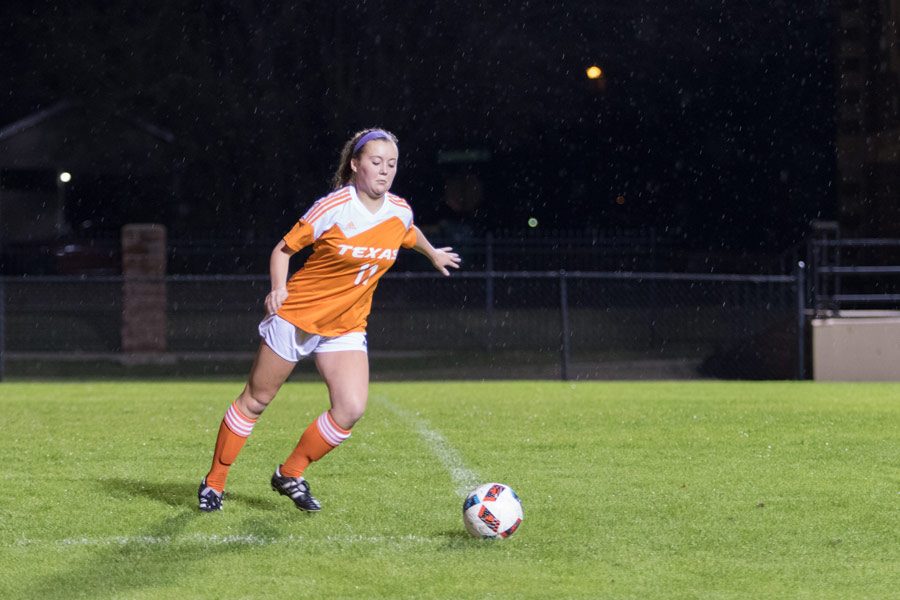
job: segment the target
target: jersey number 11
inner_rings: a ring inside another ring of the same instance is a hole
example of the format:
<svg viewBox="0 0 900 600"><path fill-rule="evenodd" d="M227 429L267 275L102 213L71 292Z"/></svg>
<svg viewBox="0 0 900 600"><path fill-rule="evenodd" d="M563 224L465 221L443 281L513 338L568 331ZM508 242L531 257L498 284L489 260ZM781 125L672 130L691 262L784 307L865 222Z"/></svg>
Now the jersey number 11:
<svg viewBox="0 0 900 600"><path fill-rule="evenodd" d="M378 264L371 264L366 263L361 266L355 280L354 285L366 285L370 278L378 271Z"/></svg>

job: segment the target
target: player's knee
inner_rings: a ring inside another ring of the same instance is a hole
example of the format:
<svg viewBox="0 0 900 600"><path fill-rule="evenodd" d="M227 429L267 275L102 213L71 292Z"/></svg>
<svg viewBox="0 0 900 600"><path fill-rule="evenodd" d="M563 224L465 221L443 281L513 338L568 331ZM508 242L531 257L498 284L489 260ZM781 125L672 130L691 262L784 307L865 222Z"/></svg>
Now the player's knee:
<svg viewBox="0 0 900 600"><path fill-rule="evenodd" d="M333 403L332 416L339 425L346 429L350 429L363 415L366 409L367 401L367 393L345 396Z"/></svg>
<svg viewBox="0 0 900 600"><path fill-rule="evenodd" d="M274 397L274 393L268 392L264 390L259 390L246 387L238 399L239 407L243 412L250 413L245 415L252 418L258 418L262 413Z"/></svg>

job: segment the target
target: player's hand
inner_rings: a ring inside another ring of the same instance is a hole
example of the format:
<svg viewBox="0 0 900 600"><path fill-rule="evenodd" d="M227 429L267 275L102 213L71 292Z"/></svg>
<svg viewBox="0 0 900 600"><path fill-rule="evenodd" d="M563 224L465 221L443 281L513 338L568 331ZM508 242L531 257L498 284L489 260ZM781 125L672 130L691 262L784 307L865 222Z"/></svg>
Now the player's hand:
<svg viewBox="0 0 900 600"><path fill-rule="evenodd" d="M275 314L286 299L288 295L286 288L278 288L280 289L273 290L265 297L265 307L268 315L272 315Z"/></svg>
<svg viewBox="0 0 900 600"><path fill-rule="evenodd" d="M449 276L448 267L458 269L461 263L461 259L458 254L452 251L452 247L445 247L441 248L435 248L433 253L430 257L433 267L445 276Z"/></svg>

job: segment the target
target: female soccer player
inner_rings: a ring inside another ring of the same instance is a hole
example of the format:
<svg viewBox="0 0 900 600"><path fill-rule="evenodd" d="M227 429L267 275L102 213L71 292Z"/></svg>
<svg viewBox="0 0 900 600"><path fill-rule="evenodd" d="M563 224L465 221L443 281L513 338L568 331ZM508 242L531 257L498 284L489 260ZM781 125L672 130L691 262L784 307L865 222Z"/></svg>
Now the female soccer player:
<svg viewBox="0 0 900 600"><path fill-rule="evenodd" d="M275 470L270 482L274 490L289 497L300 510L318 511L321 507L303 476L305 469L351 436L351 430L367 406L369 373L365 331L374 291L379 280L395 261L400 247L413 248L428 257L436 269L448 277L448 268L459 268L460 257L449 248L434 248L413 222L412 210L405 200L389 192L397 170L398 156L397 137L383 129L369 129L358 132L344 146L334 178L334 191L314 203L272 251L270 262L271 291L264 300L268 316L259 325L261 342L245 388L227 410L219 429L210 470L198 487L199 510L207 512L221 509L227 474L261 414L270 403L299 360L312 354L328 389L331 406L308 425L293 452ZM288 280L289 257L311 243L314 251L300 270Z"/></svg>

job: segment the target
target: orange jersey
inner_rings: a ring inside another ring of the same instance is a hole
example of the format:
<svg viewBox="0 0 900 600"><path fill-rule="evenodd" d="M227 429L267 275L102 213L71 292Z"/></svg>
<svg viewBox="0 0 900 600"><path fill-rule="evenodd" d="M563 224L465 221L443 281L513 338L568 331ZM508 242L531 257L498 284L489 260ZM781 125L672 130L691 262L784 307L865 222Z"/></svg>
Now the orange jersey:
<svg viewBox="0 0 900 600"><path fill-rule="evenodd" d="M379 280L395 261L400 247L412 248L416 241L412 210L405 200L388 192L379 211L371 213L360 201L353 186L347 186L319 199L284 237L285 245L295 252L313 243L313 252L302 268L289 279L287 286L288 296L277 314L305 332L329 337L365 330L374 291Z"/></svg>

